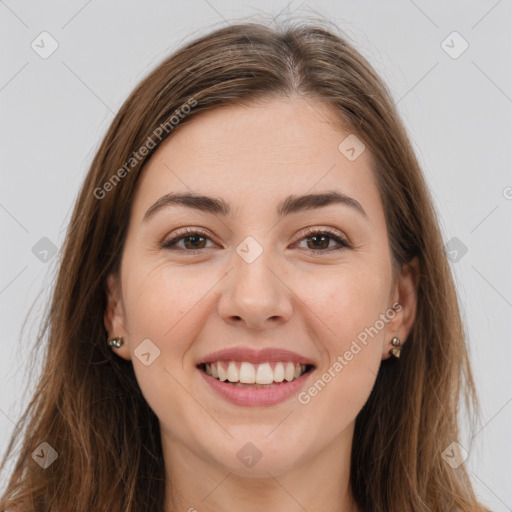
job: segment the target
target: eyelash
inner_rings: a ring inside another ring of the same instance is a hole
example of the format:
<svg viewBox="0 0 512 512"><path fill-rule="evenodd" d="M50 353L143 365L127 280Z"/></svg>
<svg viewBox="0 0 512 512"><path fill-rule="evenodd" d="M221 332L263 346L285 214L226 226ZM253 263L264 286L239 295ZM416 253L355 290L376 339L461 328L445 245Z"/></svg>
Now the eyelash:
<svg viewBox="0 0 512 512"><path fill-rule="evenodd" d="M317 229L319 228L307 228L299 242L305 239L311 238L318 235L326 235L340 245L333 248L319 250L309 249L305 249L309 252L315 254L323 254L335 251L352 248L351 244L343 237L342 237L335 232L327 228ZM199 235L209 240L211 240L206 232L195 228L186 228L177 233L177 235L171 239L164 241L161 245L162 248L172 250L184 251L192 255L198 254L206 249L200 249L195 251L181 248L177 250L175 247L179 241L196 235Z"/></svg>

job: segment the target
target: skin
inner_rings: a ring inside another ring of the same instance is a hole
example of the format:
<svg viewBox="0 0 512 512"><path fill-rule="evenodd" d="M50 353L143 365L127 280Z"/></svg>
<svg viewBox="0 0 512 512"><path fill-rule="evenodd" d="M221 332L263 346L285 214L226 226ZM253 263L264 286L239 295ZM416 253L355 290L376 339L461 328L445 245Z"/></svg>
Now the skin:
<svg viewBox="0 0 512 512"><path fill-rule="evenodd" d="M337 148L348 134L333 123L334 113L321 103L297 98L273 99L257 107L230 107L208 111L180 128L159 147L146 166L137 184L119 276L110 275L107 284L109 299L104 321L111 338L122 335L124 343L115 353L132 361L138 382L148 404L159 418L167 477L165 510L226 511L357 511L349 489L349 464L355 419L370 394L382 360L390 357L391 338L407 339L416 311L417 260L394 277L383 208L372 171L368 149L351 163ZM292 350L315 361L316 368L307 385L311 385L350 348L357 335L372 325L397 301L403 306L307 405L299 403L296 396L272 407L244 407L231 404L216 394L203 380L196 367L197 360L215 350L238 346L261 348L272 346ZM367 214L368 220L350 206L335 204L278 218L275 206L287 196L339 190L360 202ZM167 206L143 223L144 212L167 192L192 192L225 199L233 210L227 218L181 206ZM208 237L192 255L194 239L181 239L175 251L161 247L179 228L204 228ZM303 230L330 227L349 240L353 247L328 251L339 244L332 238L315 245ZM257 240L264 252L253 262L248 264L235 250L248 235ZM143 339L150 339L161 353L148 367L133 354ZM249 441L261 452L261 458L251 469L242 464L236 454Z"/></svg>

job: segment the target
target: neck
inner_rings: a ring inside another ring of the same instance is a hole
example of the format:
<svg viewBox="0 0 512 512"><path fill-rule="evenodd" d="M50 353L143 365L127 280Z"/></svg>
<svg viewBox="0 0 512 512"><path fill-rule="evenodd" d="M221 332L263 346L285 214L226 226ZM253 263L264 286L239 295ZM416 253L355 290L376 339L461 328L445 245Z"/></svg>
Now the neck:
<svg viewBox="0 0 512 512"><path fill-rule="evenodd" d="M217 512L223 510L242 510L246 512L269 510L280 512L359 512L350 490L350 453L353 430L353 424L343 434L310 459L304 459L278 474L265 470L265 475L254 477L237 474L234 469L221 466L212 461L202 457L188 449L181 443L162 432L162 442L166 471L165 512L185 511L190 512Z"/></svg>

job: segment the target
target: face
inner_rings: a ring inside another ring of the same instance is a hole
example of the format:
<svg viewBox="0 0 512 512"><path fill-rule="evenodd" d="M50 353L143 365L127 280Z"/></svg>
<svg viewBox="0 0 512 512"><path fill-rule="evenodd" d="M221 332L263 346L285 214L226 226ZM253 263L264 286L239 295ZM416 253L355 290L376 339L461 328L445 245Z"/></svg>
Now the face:
<svg viewBox="0 0 512 512"><path fill-rule="evenodd" d="M240 475L277 475L312 460L321 453L350 444L355 419L370 394L382 360L388 357L393 336L406 339L413 321L415 307L413 285L405 271L394 281L384 212L366 149L354 160L338 149L348 134L334 124L334 113L318 102L299 99L275 99L257 107L232 107L210 110L179 129L157 149L140 176L132 207L120 274L107 280L111 300L104 318L110 337L123 336L125 342L115 353L131 360L143 395L159 419L163 443L177 453L186 454ZM176 194L202 195L215 200L180 201ZM261 458L251 467L250 457ZM397 300L399 310L391 309Z"/></svg>

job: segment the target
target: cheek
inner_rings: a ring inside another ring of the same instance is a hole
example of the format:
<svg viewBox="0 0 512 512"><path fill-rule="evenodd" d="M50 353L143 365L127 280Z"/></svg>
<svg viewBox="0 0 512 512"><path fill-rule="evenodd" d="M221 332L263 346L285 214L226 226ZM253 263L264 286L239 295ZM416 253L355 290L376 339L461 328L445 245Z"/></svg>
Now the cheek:
<svg viewBox="0 0 512 512"><path fill-rule="evenodd" d="M335 425L354 419L366 401L374 385L381 361L387 322L380 320L385 316L389 285L384 269L375 267L371 273L368 266L343 269L333 277L319 280L317 276L304 277L301 297L313 314L309 317L314 327L310 327L318 347L325 355L322 367L303 396L299 398L299 402L315 411L314 415L319 415ZM312 292L306 295L306 289Z"/></svg>
<svg viewBox="0 0 512 512"><path fill-rule="evenodd" d="M145 399L158 418L174 428L183 437L187 437L187 422L176 424L174 417L186 418L201 413L194 410L194 404L183 390L183 385L190 376L190 360L187 356L202 326L197 320L198 311L204 313L205 295L217 280L207 273L192 272L188 269L169 268L163 265L144 266L143 262L137 263L133 261L125 277L127 285L123 287L130 346L134 370L141 391ZM139 360L136 353L141 341L149 338L159 350L158 355L149 366Z"/></svg>
<svg viewBox="0 0 512 512"><path fill-rule="evenodd" d="M181 390L181 385L190 379L193 364L194 342L199 338L207 320L213 313L214 304L208 298L223 275L207 269L170 267L168 263L157 264L134 260L126 274L127 285L124 289L126 316L128 323L129 341L135 373L141 389L148 403L163 417L169 412L169 404L174 411L186 412L183 405L188 400ZM138 347L144 339L149 339L156 345L158 356L150 366L144 366L137 358Z"/></svg>
<svg viewBox="0 0 512 512"><path fill-rule="evenodd" d="M189 338L191 334L190 330L193 326L194 309L199 306L208 289L212 287L216 281L210 273L193 272L189 269L175 268L171 269L164 266L156 266L145 272L141 264L137 269L132 272L128 279L130 287L125 296L126 309L129 331L135 337L139 336L153 337L162 349L176 349L180 347L180 340Z"/></svg>
<svg viewBox="0 0 512 512"><path fill-rule="evenodd" d="M332 268L321 274L305 274L300 278L301 284L298 294L313 314L312 321L316 318L317 330L324 332L323 344L333 358L349 349L352 341L358 337L364 340L364 333L378 322L388 306L387 301L389 293L389 280L385 270L376 266L372 267L368 265L346 265L335 272ZM382 339L385 330L379 321L378 332L370 339Z"/></svg>

